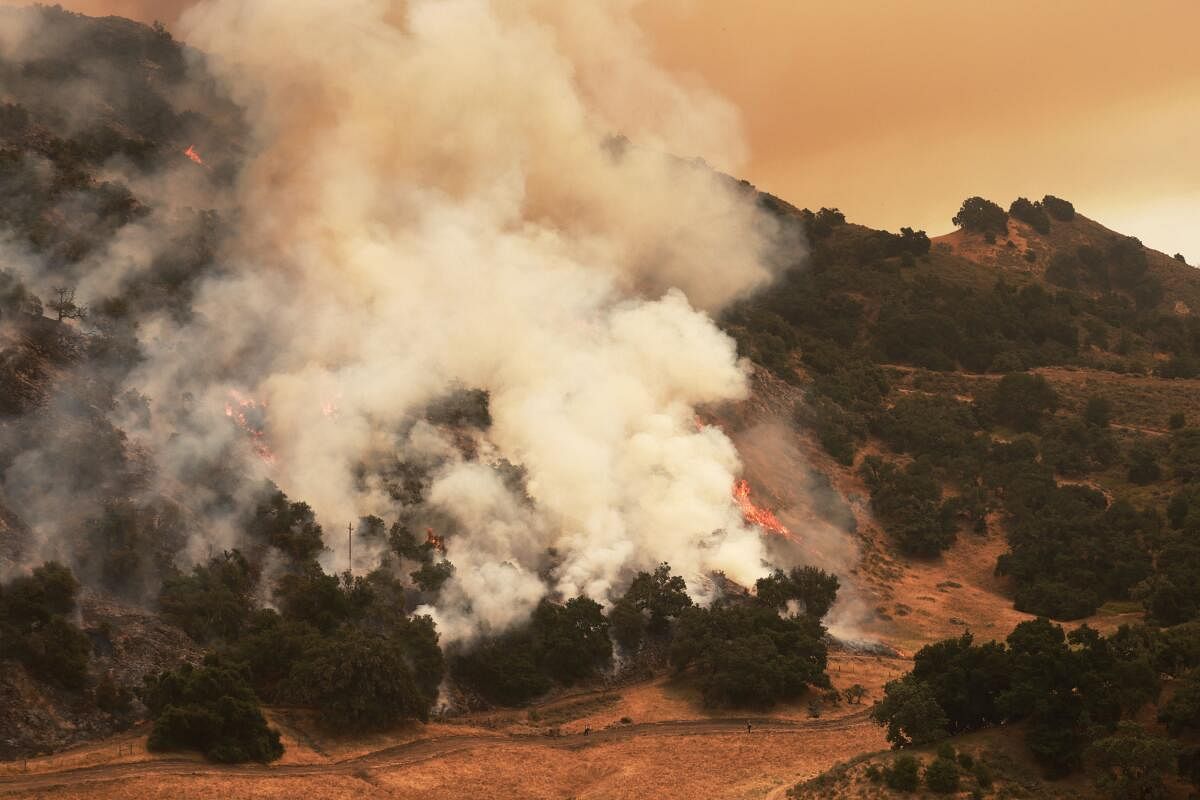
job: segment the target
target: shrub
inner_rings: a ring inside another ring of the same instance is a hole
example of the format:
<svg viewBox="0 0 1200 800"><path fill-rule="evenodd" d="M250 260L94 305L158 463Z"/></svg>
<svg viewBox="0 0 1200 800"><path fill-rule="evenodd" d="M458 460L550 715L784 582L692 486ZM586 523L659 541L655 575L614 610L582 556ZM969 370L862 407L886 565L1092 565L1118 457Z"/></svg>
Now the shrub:
<svg viewBox="0 0 1200 800"><path fill-rule="evenodd" d="M283 753L279 732L268 727L244 675L232 668L213 662L197 668L185 665L176 670L146 677L142 698L155 722L147 746L152 752L195 748L212 760L222 762L260 761L264 763L278 759Z"/></svg>
<svg viewBox="0 0 1200 800"><path fill-rule="evenodd" d="M1186 415L1182 412L1174 412L1169 416L1168 425L1170 430L1178 430L1184 428L1186 425Z"/></svg>
<svg viewBox="0 0 1200 800"><path fill-rule="evenodd" d="M920 774L921 762L913 756L903 755L895 759L884 774L884 782L890 788L898 791L911 792L916 791L920 783Z"/></svg>
<svg viewBox="0 0 1200 800"><path fill-rule="evenodd" d="M1026 373L1011 373L1002 377L993 390L988 402L988 411L1000 423L1021 432L1037 431L1044 416L1057 408L1059 401L1057 394L1042 376Z"/></svg>
<svg viewBox="0 0 1200 800"><path fill-rule="evenodd" d="M959 774L958 767L952 759L939 756L926 768L924 776L926 785L931 791L942 794L948 794L957 792L959 787Z"/></svg>
<svg viewBox="0 0 1200 800"><path fill-rule="evenodd" d="M531 627L540 670L561 683L569 685L592 675L611 660L612 646L608 631L609 625L599 604L587 597L575 597L561 606L544 599L534 612Z"/></svg>

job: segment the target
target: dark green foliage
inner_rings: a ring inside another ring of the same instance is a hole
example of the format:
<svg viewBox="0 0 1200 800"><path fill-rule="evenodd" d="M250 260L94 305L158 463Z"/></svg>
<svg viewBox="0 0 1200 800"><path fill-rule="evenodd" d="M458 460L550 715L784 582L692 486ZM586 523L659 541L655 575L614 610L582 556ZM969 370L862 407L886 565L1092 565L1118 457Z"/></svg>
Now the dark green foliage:
<svg viewBox="0 0 1200 800"><path fill-rule="evenodd" d="M942 502L942 491L937 481L917 464L902 470L873 456L865 460L862 469L863 476L871 492L871 507L902 552L907 555L926 558L936 556L953 542L955 535L952 506Z"/></svg>
<svg viewBox="0 0 1200 800"><path fill-rule="evenodd" d="M974 646L972 634L965 633L958 639L951 639L925 646L916 654L911 674L913 679L927 686L946 718L945 727L950 734L957 734L1000 722L1003 718L996 704L997 697L1008 688L1008 660L1004 646L991 641Z"/></svg>
<svg viewBox="0 0 1200 800"><path fill-rule="evenodd" d="M1200 733L1200 671L1194 670L1181 678L1169 701L1161 707L1158 716L1158 721L1167 725L1168 729L1173 736Z"/></svg>
<svg viewBox="0 0 1200 800"><path fill-rule="evenodd" d="M991 770L984 761L977 761L972 770L972 774L975 779L977 786L981 789L990 789L993 784L993 778Z"/></svg>
<svg viewBox="0 0 1200 800"><path fill-rule="evenodd" d="M1059 402L1057 394L1042 376L1028 373L1011 373L1003 377L996 385L988 399L987 408L991 417L1001 424L1021 432L1038 430L1045 415L1057 409Z"/></svg>
<svg viewBox="0 0 1200 800"><path fill-rule="evenodd" d="M454 572L454 566L447 559L437 562L428 562L423 564L416 570L411 573L411 577L421 590L430 593L437 593L452 576Z"/></svg>
<svg viewBox="0 0 1200 800"><path fill-rule="evenodd" d="M940 740L949 735L947 728L949 721L928 685L909 674L889 682L884 686L885 696L875 703L871 710L871 717L876 723L887 727L887 739L896 748L922 745Z"/></svg>
<svg viewBox="0 0 1200 800"><path fill-rule="evenodd" d="M1017 586L1013 605L1020 610L1061 619L1076 619L1090 614L1106 599L1129 599L1131 589L1150 574L1153 566L1147 547L1161 527L1161 520L1152 511L1139 511L1122 500L1106 508L1104 496L1091 488L1067 484L1061 487L1034 482L1009 485L1007 503L1012 518L1008 530L1009 551L998 559L997 574L1013 576Z"/></svg>
<svg viewBox="0 0 1200 800"><path fill-rule="evenodd" d="M21 575L0 586L0 658L10 658L22 662L35 678L70 689L81 689L86 682L88 659L92 649L89 639L65 617L74 611L79 585L70 570L57 562L47 562L27 575Z"/></svg>
<svg viewBox="0 0 1200 800"><path fill-rule="evenodd" d="M1157 462L1155 451L1146 445L1139 443L1132 448L1128 457L1129 468L1128 473L1128 480L1137 485L1146 485L1158 481L1161 477L1161 470Z"/></svg>
<svg viewBox="0 0 1200 800"><path fill-rule="evenodd" d="M242 674L234 668L216 663L208 663L198 668L185 665L176 670L146 677L142 698L155 722L147 746L152 752L195 748L211 760L228 763L250 761L268 762L278 759L283 753L279 731L269 728L258 706L257 698Z"/></svg>
<svg viewBox="0 0 1200 800"><path fill-rule="evenodd" d="M888 728L887 737L897 747L930 743L950 735L1010 721L1025 721L1027 745L1051 774L1061 774L1078 766L1089 736L1113 729L1122 716L1133 713L1158 695L1158 675L1147 638L1128 628L1108 640L1085 626L1067 636L1060 627L1041 619L1019 624L1007 639L1007 646L991 642L976 646L969 635L927 646L915 656L913 671L885 686L885 696L872 709L872 719Z"/></svg>
<svg viewBox="0 0 1200 800"><path fill-rule="evenodd" d="M692 607L692 602L686 591L686 584L681 576L671 576L669 564L663 563L652 573L639 572L622 598L647 618L647 631L652 634L662 636L668 632L671 620L678 618L685 609Z"/></svg>
<svg viewBox="0 0 1200 800"><path fill-rule="evenodd" d="M911 394L898 397L892 408L878 414L872 428L894 451L929 457L936 463L946 465L970 449L979 427L973 406L946 397Z"/></svg>
<svg viewBox="0 0 1200 800"><path fill-rule="evenodd" d="M344 622L361 617L372 600L371 589L362 576L351 579L348 574L340 577L324 573L318 564L311 562L300 573L284 575L279 581L276 588L276 597L281 613L286 619L304 622L325 633L331 632Z"/></svg>
<svg viewBox="0 0 1200 800"><path fill-rule="evenodd" d="M296 563L308 562L324 549L321 527L316 521L311 507L302 502L290 502L284 493L272 486L266 498L256 508L246 524L247 533L252 539L275 547L291 558Z"/></svg>
<svg viewBox="0 0 1200 800"><path fill-rule="evenodd" d="M489 407L490 395L485 389L459 389L430 404L424 416L433 425L467 426L485 430L491 427L492 420Z"/></svg>
<svg viewBox="0 0 1200 800"><path fill-rule="evenodd" d="M965 200L957 214L952 219L953 224L966 230L1001 235L1007 233L1007 222L1008 214L998 205L981 197L974 196Z"/></svg>
<svg viewBox="0 0 1200 800"><path fill-rule="evenodd" d="M576 597L561 605L543 600L533 614L531 626L540 669L555 680L565 685L571 685L592 675L610 661L612 648L608 632L609 623L598 603L586 597Z"/></svg>
<svg viewBox="0 0 1200 800"><path fill-rule="evenodd" d="M1074 206L1070 202L1051 195L1045 195L1042 200L1042 205L1047 213L1054 219L1061 221L1072 221L1075 215L1075 211Z"/></svg>
<svg viewBox="0 0 1200 800"><path fill-rule="evenodd" d="M913 792L917 790L920 784L920 775L921 761L910 755L901 755L894 760L884 773L884 782L890 789L906 792Z"/></svg>
<svg viewBox="0 0 1200 800"><path fill-rule="evenodd" d="M240 638L226 647L222 652L230 661L245 666L258 695L271 702L289 701L286 682L294 666L304 660L309 652L317 648L321 638L320 632L308 623L284 619L273 610L256 611L248 621Z"/></svg>
<svg viewBox="0 0 1200 800"><path fill-rule="evenodd" d="M213 558L206 564L194 567L191 574L176 573L165 578L159 597L159 604L164 616L182 628L195 640L202 643L217 638L233 639L239 635L253 608L252 595L258 580L258 573L236 549Z"/></svg>
<svg viewBox="0 0 1200 800"><path fill-rule="evenodd" d="M1169 740L1151 735L1135 723L1123 722L1114 733L1095 742L1089 750L1090 759L1097 770L1095 783L1107 796L1116 800L1157 800L1168 796L1163 776L1174 773L1178 748Z"/></svg>
<svg viewBox="0 0 1200 800"><path fill-rule="evenodd" d="M613 604L608 616L612 638L627 652L636 652L640 646L646 634L647 620L645 616L635 603L624 597Z"/></svg>
<svg viewBox="0 0 1200 800"><path fill-rule="evenodd" d="M316 708L323 722L335 729L353 731L381 730L407 719L426 720L436 693L432 696L418 684L406 647L399 640L345 626L334 636L320 640L293 669L289 678L289 695Z"/></svg>
<svg viewBox="0 0 1200 800"><path fill-rule="evenodd" d="M1112 405L1108 399L1100 396L1090 396L1087 401L1083 415L1085 421L1089 426L1098 427L1108 427L1111 419Z"/></svg>
<svg viewBox="0 0 1200 800"><path fill-rule="evenodd" d="M1032 202L1026 198L1020 197L1013 201L1009 210L1009 215L1028 224L1041 234L1049 234L1051 225L1050 218L1046 210L1040 202Z"/></svg>
<svg viewBox="0 0 1200 800"><path fill-rule="evenodd" d="M759 601L779 611L787 609L790 601L796 603L800 612L820 620L825 616L835 601L840 582L836 576L812 566L799 566L786 573L777 569L769 576L756 581L756 596Z"/></svg>
<svg viewBox="0 0 1200 800"><path fill-rule="evenodd" d="M959 768L953 759L939 756L926 767L924 777L925 783L930 791L941 794L957 793L959 786Z"/></svg>
<svg viewBox="0 0 1200 800"><path fill-rule="evenodd" d="M490 702L508 706L519 705L551 689L551 681L538 669L532 636L526 631L518 631L498 637L487 638L473 645L470 649L451 658L451 673L460 684L476 692Z"/></svg>
<svg viewBox="0 0 1200 800"><path fill-rule="evenodd" d="M1186 415L1182 412L1175 412L1170 415L1168 422L1169 429L1173 431L1181 429L1186 426Z"/></svg>
<svg viewBox="0 0 1200 800"><path fill-rule="evenodd" d="M806 615L784 618L774 609L761 604L719 604L707 609L692 607L681 613L672 643L671 663L678 670L694 667L706 705L763 708L800 695L808 686L829 687L829 679L825 672L827 655L823 629L818 620Z"/></svg>
<svg viewBox="0 0 1200 800"><path fill-rule="evenodd" d="M1200 479L1200 428L1182 428L1172 432L1170 439L1170 447L1169 462L1174 478L1185 483Z"/></svg>

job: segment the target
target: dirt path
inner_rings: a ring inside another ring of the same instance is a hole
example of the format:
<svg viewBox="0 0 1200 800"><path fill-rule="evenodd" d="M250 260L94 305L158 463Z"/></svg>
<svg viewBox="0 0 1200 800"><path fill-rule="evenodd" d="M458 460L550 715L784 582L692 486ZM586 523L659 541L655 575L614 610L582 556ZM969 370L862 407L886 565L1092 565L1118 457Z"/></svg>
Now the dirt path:
<svg viewBox="0 0 1200 800"><path fill-rule="evenodd" d="M394 769L468 750L499 745L524 745L574 750L643 737L724 735L745 730L746 718L714 720L680 720L626 725L594 731L589 735L555 736L551 735L471 734L442 736L416 740L332 763L293 765L223 765L185 759L171 758L112 765L99 765L0 779L0 795L14 795L62 786L118 781L155 775L255 777L285 778L342 774L359 775L378 769ZM751 736L758 732L799 733L847 729L864 723L869 712L865 710L842 717L795 722L766 718L749 718L752 728Z"/></svg>

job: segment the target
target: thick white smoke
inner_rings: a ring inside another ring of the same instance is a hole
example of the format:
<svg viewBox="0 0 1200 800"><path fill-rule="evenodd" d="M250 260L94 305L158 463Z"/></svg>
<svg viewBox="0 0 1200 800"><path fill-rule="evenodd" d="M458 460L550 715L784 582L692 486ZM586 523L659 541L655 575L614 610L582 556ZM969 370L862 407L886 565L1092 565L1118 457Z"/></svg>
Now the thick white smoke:
<svg viewBox="0 0 1200 800"><path fill-rule="evenodd" d="M241 227L223 276L201 288L193 322L150 329L148 358L133 383L162 406L175 396L207 409L220 433L184 435L165 424L158 447L165 465L191 451L225 447L230 426L219 425L227 382L236 381L265 406L265 432L277 460L268 472L288 494L311 503L329 531L364 513L394 514L391 500L354 479L362 455L396 447L395 432L407 415L458 385L489 390L493 423L488 435L497 454L525 468L532 505L513 496L494 469L456 459L435 478L428 500L458 520L462 531L446 543L457 571L434 612L446 641L510 626L550 591L605 600L631 572L666 560L696 588L712 569L747 582L764 572L760 534L744 525L729 493L741 464L725 435L694 423L696 405L741 398L748 389L732 343L705 314L763 282L774 230L736 183L672 154L709 153L733 166L741 156L736 114L712 94L680 86L654 65L630 17L631 0L580 3L545 0L213 0L188 11L179 27L251 116L253 155L237 188Z"/></svg>

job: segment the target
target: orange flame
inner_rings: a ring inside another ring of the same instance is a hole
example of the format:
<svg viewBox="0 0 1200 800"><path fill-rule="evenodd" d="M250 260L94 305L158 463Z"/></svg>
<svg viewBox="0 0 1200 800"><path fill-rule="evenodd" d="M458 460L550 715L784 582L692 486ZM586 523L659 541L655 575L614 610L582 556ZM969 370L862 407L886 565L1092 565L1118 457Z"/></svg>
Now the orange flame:
<svg viewBox="0 0 1200 800"><path fill-rule="evenodd" d="M195 163L201 166L207 166L196 150L194 145L190 145L184 152L184 155Z"/></svg>
<svg viewBox="0 0 1200 800"><path fill-rule="evenodd" d="M261 419L265 404L243 395L234 389L229 389L229 399L225 406L225 415L230 418L249 436L252 448L262 461L269 465L275 465L277 458L267 443ZM251 420L251 416L258 418Z"/></svg>
<svg viewBox="0 0 1200 800"><path fill-rule="evenodd" d="M794 542L800 541L787 527L782 524L773 512L759 507L750 499L750 487L748 481L743 478L735 482L733 489L733 496L739 507L745 521L750 524L759 526L771 534L782 536Z"/></svg>
<svg viewBox="0 0 1200 800"><path fill-rule="evenodd" d="M432 528L426 528L426 543L432 547L440 553L444 555L446 551L445 545L443 537L435 535Z"/></svg>

